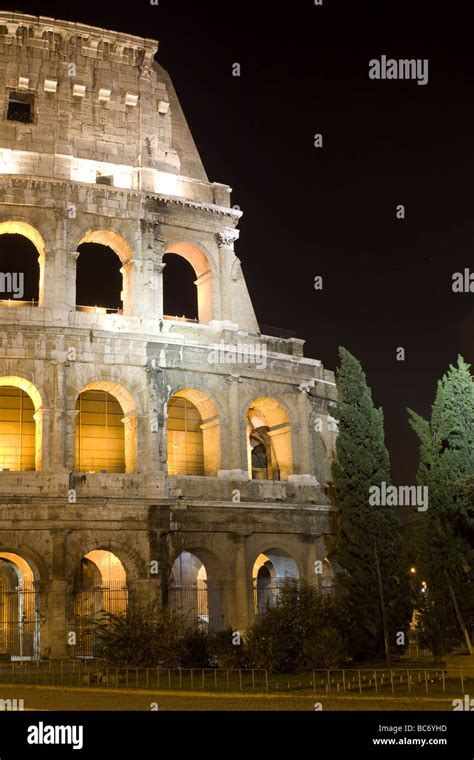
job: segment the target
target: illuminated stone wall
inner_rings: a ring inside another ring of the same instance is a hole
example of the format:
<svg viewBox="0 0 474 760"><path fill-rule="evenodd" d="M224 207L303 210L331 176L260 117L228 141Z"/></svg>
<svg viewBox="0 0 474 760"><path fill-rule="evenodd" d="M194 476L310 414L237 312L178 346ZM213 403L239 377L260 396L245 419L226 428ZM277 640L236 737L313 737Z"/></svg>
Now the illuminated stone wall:
<svg viewBox="0 0 474 760"><path fill-rule="evenodd" d="M0 552L18 554L32 569L43 612L40 643L43 656L75 656L67 636L74 628L74 578L82 558L94 551L111 551L124 566L131 599L168 599L171 568L180 551L193 553L205 567L205 577L221 589L222 623L243 631L254 616L253 568L258 555L269 551L295 561L299 576L321 585L314 563L333 551L334 515L326 494L336 434L330 425L331 404L336 400L335 377L316 360L304 358L302 339L269 337L260 331L235 249L241 212L231 207L230 187L208 180L167 73L153 59L158 43L68 22L0 12L0 264L2 234L23 234L37 247L40 269L39 306L0 301L0 385L21 388L32 400L36 430L35 471L0 471ZM125 472L75 472L77 397L84 391L105 391L115 398L123 412ZM79 245L86 242L110 246L120 260L123 281L121 313L76 309L76 269ZM202 418L204 476L168 474L167 405L175 393L193 403ZM198 323L167 319L163 312L163 254L169 250L185 258L195 270L199 309ZM280 480L252 480L249 475L248 417L255 404L280 470ZM32 121L7 119L12 91L22 112L31 105ZM104 185L99 176L112 178Z"/></svg>

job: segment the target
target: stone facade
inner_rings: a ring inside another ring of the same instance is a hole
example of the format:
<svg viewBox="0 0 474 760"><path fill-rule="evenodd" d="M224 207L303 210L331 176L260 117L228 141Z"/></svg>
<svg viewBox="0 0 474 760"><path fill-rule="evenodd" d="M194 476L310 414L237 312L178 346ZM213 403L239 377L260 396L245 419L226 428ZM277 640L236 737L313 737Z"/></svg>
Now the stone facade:
<svg viewBox="0 0 474 760"><path fill-rule="evenodd" d="M299 577L323 586L325 574L314 570L321 559L327 576L333 543L334 515L325 492L336 437L329 416L336 392L333 373L303 354L303 340L261 334L234 247L241 212L231 206L230 187L208 180L168 74L154 60L158 42L72 23L1 12L0 27L0 233L26 236L37 248L40 274L39 305L1 303L0 386L21 388L33 400L36 437L35 471L0 471L0 562L15 564L21 557L32 571L38 614L38 655L55 658L75 655L69 633L75 630L74 586L78 565L90 551L111 551L123 565L129 597L141 602L170 600L171 567L181 552L191 553L205 566L207 582L219 585L219 624L243 631L255 616L255 560L261 555L272 556L274 578L285 577L284 564L291 559ZM125 472L75 472L76 403L80 393L91 388L107 391L120 402L124 414ZM109 246L120 259L123 282L121 313L76 309L76 270L79 244L87 242ZM166 410L177 393L198 409L202 422L204 475L170 474ZM171 251L185 258L195 270L199 313L198 323L167 319L163 313L163 256ZM249 458L249 425L265 430L279 473L278 479L254 476ZM26 122L7 118L12 95L30 109ZM266 361L252 362L253 351Z"/></svg>

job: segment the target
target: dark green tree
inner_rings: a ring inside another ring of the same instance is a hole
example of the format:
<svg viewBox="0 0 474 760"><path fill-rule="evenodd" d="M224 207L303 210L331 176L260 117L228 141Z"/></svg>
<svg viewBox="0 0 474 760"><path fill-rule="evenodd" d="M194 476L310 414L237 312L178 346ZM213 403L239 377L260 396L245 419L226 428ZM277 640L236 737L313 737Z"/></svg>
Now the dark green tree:
<svg viewBox="0 0 474 760"><path fill-rule="evenodd" d="M438 383L430 421L426 420L412 410L408 410L410 424L418 436L420 443L418 482L428 487L429 507L426 513L417 515L414 526L416 561L419 579L425 581L418 600L422 633L435 658L440 659L462 635L472 652L469 630L474 621L474 571L473 530L474 506L473 493L474 471L474 382L469 366L462 357L458 357L457 366L451 366Z"/></svg>
<svg viewBox="0 0 474 760"><path fill-rule="evenodd" d="M358 658L386 657L388 661L392 652L402 653L411 615L408 564L403 551L399 520L390 506L375 506L369 503L369 488L390 482L389 456L384 441L383 411L375 408L361 363L342 346L339 350L341 362L337 377L338 381L339 401L333 414L340 426L336 444L337 461L333 465L333 500L339 511L337 561L343 571L338 579L346 595L348 607L352 618L352 645L354 655Z"/></svg>

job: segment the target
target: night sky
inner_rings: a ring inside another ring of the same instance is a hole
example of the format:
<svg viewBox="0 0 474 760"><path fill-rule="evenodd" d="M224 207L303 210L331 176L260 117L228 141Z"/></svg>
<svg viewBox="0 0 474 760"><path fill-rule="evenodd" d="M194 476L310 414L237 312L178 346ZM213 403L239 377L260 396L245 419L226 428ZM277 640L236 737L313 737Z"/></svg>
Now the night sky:
<svg viewBox="0 0 474 760"><path fill-rule="evenodd" d="M474 267L474 151L474 64L472 32L466 4L415 2L348 2L299 0L260 3L163 0L156 7L143 0L132 3L92 2L2 2L2 8L72 20L160 40L157 59L170 73L210 180L233 186L232 202L242 207L241 236L236 247L260 323L293 329L306 340L305 355L321 359L328 369L338 366L337 346L344 345L362 361L377 404L383 406L394 482L414 483L417 465L417 439L407 424L406 406L428 415L438 379L460 353L473 364L474 293L453 294L452 273ZM368 78L368 60L381 57L429 59L429 83L424 87L413 81L375 81ZM396 219L396 204L405 204L406 219ZM314 148L314 133L323 133L323 149ZM323 291L314 291L314 276L323 276ZM396 347L405 347L406 361L396 361ZM232 63L241 63L241 78L232 77Z"/></svg>

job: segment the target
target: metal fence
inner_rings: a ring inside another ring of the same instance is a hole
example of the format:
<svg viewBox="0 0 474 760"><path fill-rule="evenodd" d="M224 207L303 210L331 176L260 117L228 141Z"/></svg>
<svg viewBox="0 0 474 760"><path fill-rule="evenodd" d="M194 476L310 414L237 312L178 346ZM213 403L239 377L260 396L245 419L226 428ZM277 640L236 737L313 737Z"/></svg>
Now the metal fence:
<svg viewBox="0 0 474 760"><path fill-rule="evenodd" d="M31 659L39 656L39 597L34 584L25 582L13 589L8 583L0 581L0 655L2 659L21 659L26 658Z"/></svg>
<svg viewBox="0 0 474 760"><path fill-rule="evenodd" d="M318 670L292 676L272 674L262 669L197 668L189 669L107 667L98 662L75 661L41 661L0 663L0 684L29 684L104 688L170 690L192 690L210 692L293 692L323 695L377 695L382 698L397 695L449 694L458 697L467 693L474 694L474 670L449 668L405 669L364 669Z"/></svg>
<svg viewBox="0 0 474 760"><path fill-rule="evenodd" d="M205 630L215 630L223 627L223 608L222 604L223 592L222 582L213 580L198 580L171 584L169 590L169 607L174 611L185 615L189 622L196 622Z"/></svg>
<svg viewBox="0 0 474 760"><path fill-rule="evenodd" d="M93 587L87 590L79 591L74 594L74 607L76 642L75 655L79 657L94 657L99 655L98 643L95 631L96 626L106 613L118 615L126 611L128 600L128 591L121 581L111 581L105 584Z"/></svg>

